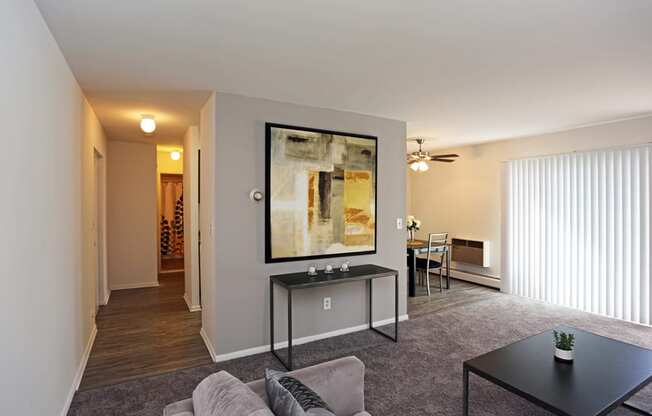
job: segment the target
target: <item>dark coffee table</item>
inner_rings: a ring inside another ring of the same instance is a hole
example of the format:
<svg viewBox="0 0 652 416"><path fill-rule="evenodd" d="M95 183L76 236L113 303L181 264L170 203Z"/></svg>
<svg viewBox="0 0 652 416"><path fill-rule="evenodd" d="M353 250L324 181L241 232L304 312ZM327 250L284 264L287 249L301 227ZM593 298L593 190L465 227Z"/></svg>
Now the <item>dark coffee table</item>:
<svg viewBox="0 0 652 416"><path fill-rule="evenodd" d="M649 411L639 409L625 402L633 395L652 381L652 351L574 328L563 326L555 329L574 333L576 337L575 359L572 364L561 363L554 360L554 350L552 330L535 335L467 361L463 363L464 416L469 414L469 372L474 373L508 390L557 415L580 416L606 415L621 405L638 414L652 415Z"/></svg>

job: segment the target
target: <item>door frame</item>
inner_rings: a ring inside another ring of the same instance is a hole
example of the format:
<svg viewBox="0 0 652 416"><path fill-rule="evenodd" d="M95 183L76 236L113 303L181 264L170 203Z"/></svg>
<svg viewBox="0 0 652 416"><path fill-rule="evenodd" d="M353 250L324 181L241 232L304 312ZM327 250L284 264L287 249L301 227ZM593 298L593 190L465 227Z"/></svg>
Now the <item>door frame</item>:
<svg viewBox="0 0 652 416"><path fill-rule="evenodd" d="M110 295L110 291L108 287L107 247L106 224L106 165L104 155L95 147L93 147L93 164L94 180L93 187L94 191L93 200L93 217L94 265L94 270L96 274L96 306L107 305Z"/></svg>

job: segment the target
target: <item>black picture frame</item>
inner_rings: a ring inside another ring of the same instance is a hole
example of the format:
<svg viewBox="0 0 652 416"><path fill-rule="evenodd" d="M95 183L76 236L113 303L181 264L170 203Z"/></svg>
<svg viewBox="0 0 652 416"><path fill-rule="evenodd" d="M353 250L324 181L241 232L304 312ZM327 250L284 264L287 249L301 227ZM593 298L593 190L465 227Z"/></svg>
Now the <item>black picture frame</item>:
<svg viewBox="0 0 652 416"><path fill-rule="evenodd" d="M367 255L377 254L378 204L378 138L375 136L363 134L290 125L278 123L266 122L265 127L266 152L265 161L265 263L278 263L344 257ZM375 145L374 176L374 239L373 250L348 252L344 253L325 254L306 256L284 257L272 257L271 234L271 146L271 133L273 128L288 129L317 133L354 137L364 139L373 140Z"/></svg>

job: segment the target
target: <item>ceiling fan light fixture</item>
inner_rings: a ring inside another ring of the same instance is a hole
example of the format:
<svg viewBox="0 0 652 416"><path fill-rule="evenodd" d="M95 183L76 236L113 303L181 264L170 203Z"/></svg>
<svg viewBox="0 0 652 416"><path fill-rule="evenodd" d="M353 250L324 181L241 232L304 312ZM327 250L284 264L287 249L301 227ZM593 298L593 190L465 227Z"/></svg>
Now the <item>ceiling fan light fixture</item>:
<svg viewBox="0 0 652 416"><path fill-rule="evenodd" d="M413 140L419 145L419 149L407 155L407 162L409 167L415 172L425 172L429 170L429 161L451 163L460 155L454 154L441 154L431 155L429 151L425 151L421 148L425 140L421 138L417 138Z"/></svg>

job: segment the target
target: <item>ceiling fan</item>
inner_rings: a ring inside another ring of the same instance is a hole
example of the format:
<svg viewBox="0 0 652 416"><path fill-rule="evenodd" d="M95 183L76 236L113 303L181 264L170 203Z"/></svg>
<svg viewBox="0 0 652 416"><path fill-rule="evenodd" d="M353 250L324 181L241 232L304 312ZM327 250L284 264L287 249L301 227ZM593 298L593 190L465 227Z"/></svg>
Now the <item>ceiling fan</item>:
<svg viewBox="0 0 652 416"><path fill-rule="evenodd" d="M433 161L451 163L455 161L454 159L460 156L455 154L430 155L430 153L422 150L422 144L426 141L422 138L418 138L414 140L419 144L419 150L408 155L407 162L411 169L416 172L422 171L427 171L429 168L428 162Z"/></svg>

